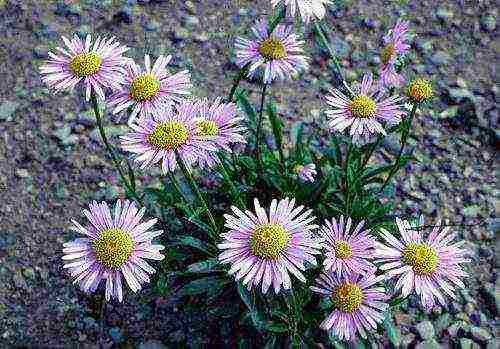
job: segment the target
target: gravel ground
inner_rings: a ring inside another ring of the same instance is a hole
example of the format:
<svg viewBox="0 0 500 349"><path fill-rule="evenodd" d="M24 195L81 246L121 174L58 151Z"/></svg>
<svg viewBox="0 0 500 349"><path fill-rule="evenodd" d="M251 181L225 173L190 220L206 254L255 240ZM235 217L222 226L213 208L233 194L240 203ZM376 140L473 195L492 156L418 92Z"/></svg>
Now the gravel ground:
<svg viewBox="0 0 500 349"><path fill-rule="evenodd" d="M3 199L0 211L0 347L92 347L99 332L98 312L93 301L74 288L67 277L61 273L61 243L73 236L68 230L70 218L80 217L81 208L91 199L112 200L123 193L99 143L90 107L78 93L52 96L41 83L37 68L59 41L59 36L80 33L113 34L133 49L129 55L139 59L145 51L154 54L173 53L176 69L191 69L196 96L226 95L236 70L231 57L234 34L244 33L248 25L259 15L270 11L269 1L154 1L82 0L66 6L63 1L28 1L0 0L0 59L0 190ZM382 35L401 14L407 16L417 36L413 42L413 67L415 72L431 76L436 83L437 97L432 109L421 113L415 123L415 139L410 145L420 162L406 168L396 187L398 214L423 214L473 226L457 228L473 253L467 290L460 291L456 301L425 316L419 316L414 301L395 315L396 335L402 347L430 348L455 346L462 348L497 347L499 299L495 245L498 229L499 193L496 176L499 138L497 101L499 93L496 64L500 48L498 39L498 9L494 1L431 1L346 0L334 2L328 17L335 49L339 54L351 80L378 64L378 46ZM123 305L108 305L104 342L125 347L199 346L206 342L208 330L219 329L202 314L177 310L168 299L154 298L149 288L138 296L128 295ZM333 82L324 57L309 39L308 54L313 57L312 68L298 81L273 85L272 92L282 114L292 122L303 119L312 127L324 127L322 96ZM387 161L398 145L395 138L387 141L376 161ZM127 128L109 120L108 131L116 136ZM141 176L140 180L149 184L151 177ZM378 346L388 342L380 338ZM247 84L251 91L257 87Z"/></svg>

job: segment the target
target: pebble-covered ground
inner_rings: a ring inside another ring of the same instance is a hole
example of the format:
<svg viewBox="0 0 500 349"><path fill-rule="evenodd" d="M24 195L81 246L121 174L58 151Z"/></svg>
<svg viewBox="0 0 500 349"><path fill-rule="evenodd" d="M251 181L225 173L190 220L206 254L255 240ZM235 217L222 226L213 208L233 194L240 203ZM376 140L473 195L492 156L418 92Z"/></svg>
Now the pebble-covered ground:
<svg viewBox="0 0 500 349"><path fill-rule="evenodd" d="M0 0L0 189L2 200L0 208L0 347L45 347L49 348L94 347L99 330L98 311L91 300L73 287L61 268L61 243L74 235L68 231L70 217L81 218L81 208L91 199L112 200L123 193L100 144L90 107L78 93L53 96L41 83L37 68L55 46L60 45L60 34L70 36L74 32L113 35L132 48L130 55L138 60L145 53L174 55L174 69L191 69L197 97L225 95L237 70L233 63L231 44L235 34L242 34L256 17L270 11L270 1L217 0L191 1L80 0L67 5L63 1L35 0ZM377 67L380 38L400 15L409 18L414 34L412 59L414 72L430 76L436 83L437 97L432 108L420 114L414 125L415 140L410 144L419 163L406 168L395 188L398 214L424 214L432 219L439 217L471 226L457 228L472 253L467 289L459 292L447 309L438 309L423 317L417 315L415 302L395 314L396 336L402 347L432 348L437 347L496 348L500 303L495 246L498 229L499 193L497 182L499 133L498 122L498 9L496 1L374 0L335 0L328 15L335 51L340 55L350 81L363 71ZM154 348L201 345L207 342L207 328L219 328L207 322L206 314L180 312L168 299L153 299L149 288L137 296L128 294L123 305L108 305L103 342L127 347ZM273 85L272 92L282 113L292 122L304 119L312 127L325 127L322 97L333 81L324 57L313 43L311 30L306 28L307 52L312 58L312 68L297 81ZM398 151L395 138L387 141L377 160L388 161L388 154ZM125 131L127 127L108 118L108 132L115 136ZM383 346L388 340L381 338L373 346ZM151 182L151 177L140 177L143 182Z"/></svg>

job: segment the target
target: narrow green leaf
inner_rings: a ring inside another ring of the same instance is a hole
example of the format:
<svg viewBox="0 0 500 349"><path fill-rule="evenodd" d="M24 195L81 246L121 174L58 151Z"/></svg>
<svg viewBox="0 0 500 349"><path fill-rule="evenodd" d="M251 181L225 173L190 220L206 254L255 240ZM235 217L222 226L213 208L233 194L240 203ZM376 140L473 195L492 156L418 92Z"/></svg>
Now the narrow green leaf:
<svg viewBox="0 0 500 349"><path fill-rule="evenodd" d="M217 259L216 258L212 258L207 260L195 263L192 264L187 267L187 271L191 273L209 273L219 271L221 271L220 265Z"/></svg>
<svg viewBox="0 0 500 349"><path fill-rule="evenodd" d="M384 328L386 333L389 340L395 347L399 347L401 343L401 338L400 334L396 329L392 321L392 315L390 311L387 311L385 315L383 323Z"/></svg>
<svg viewBox="0 0 500 349"><path fill-rule="evenodd" d="M195 248L199 250L208 254L212 254L213 247L209 244L208 243L191 236L186 235L182 235L177 237L173 242L181 245Z"/></svg>
<svg viewBox="0 0 500 349"><path fill-rule="evenodd" d="M178 291L178 295L183 296L189 295L189 296L201 294L208 292L212 294L218 291L227 284L231 282L229 278L221 277L210 276L194 280L185 285Z"/></svg>

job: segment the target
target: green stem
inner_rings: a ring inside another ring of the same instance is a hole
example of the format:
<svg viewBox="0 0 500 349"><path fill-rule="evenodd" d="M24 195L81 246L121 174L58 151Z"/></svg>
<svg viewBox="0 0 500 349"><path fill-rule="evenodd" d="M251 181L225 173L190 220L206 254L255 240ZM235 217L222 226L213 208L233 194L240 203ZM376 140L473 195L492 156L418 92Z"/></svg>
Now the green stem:
<svg viewBox="0 0 500 349"><path fill-rule="evenodd" d="M399 168L399 164L405 147L407 142L408 137L412 122L418 107L418 103L414 103L409 118L404 122L406 122L403 128L401 139L401 146L394 165L380 189L379 193L383 191L389 182L391 178L395 175Z"/></svg>
<svg viewBox="0 0 500 349"><path fill-rule="evenodd" d="M268 33L272 33L274 30L283 19L285 18L286 14L286 6L282 5L281 6L280 11L279 11L277 16L269 23L268 28Z"/></svg>
<svg viewBox="0 0 500 349"><path fill-rule="evenodd" d="M266 94L267 86L266 82L263 86L261 98L260 109L259 117L257 126L256 143L256 150L255 148L256 156L255 155L257 167L258 172L260 171L261 167L260 145L261 141L262 125L263 117L264 103Z"/></svg>
<svg viewBox="0 0 500 349"><path fill-rule="evenodd" d="M224 163L224 161L223 157L219 154L218 155L218 159L219 157L221 171L223 176L231 191L233 197L241 209L245 207L243 202L239 194L239 193L230 177L226 167Z"/></svg>
<svg viewBox="0 0 500 349"><path fill-rule="evenodd" d="M372 143L365 157L361 166L360 173L362 173L365 167L373 154L374 150L380 145L384 138L384 136L383 135L379 135L376 141Z"/></svg>
<svg viewBox="0 0 500 349"><path fill-rule="evenodd" d="M333 62L338 75L341 81L345 81L342 73L342 69L338 60L333 50L330 45L328 40L319 24L319 21L315 20L314 23L314 28L318 35L324 46L326 46L330 56Z"/></svg>
<svg viewBox="0 0 500 349"><path fill-rule="evenodd" d="M176 191L178 195L180 195L185 204L187 204L189 203L189 199L186 197L184 193L181 189L178 181L173 172L169 171L168 170L168 175L171 183L175 191Z"/></svg>
<svg viewBox="0 0 500 349"><path fill-rule="evenodd" d="M235 92L241 81L246 76L248 68L250 65L250 63L247 63L246 65L241 68L238 74L238 75L234 81L228 98L228 101L230 104L233 100Z"/></svg>
<svg viewBox="0 0 500 349"><path fill-rule="evenodd" d="M107 138L102 119L99 109L97 99L95 93L91 93L91 100L99 131L102 140L110 156L115 167L118 171L121 179L131 195L140 203L142 204L142 201L137 194L135 188L135 177L133 174L133 179L129 181L125 174L118 158ZM129 164L129 173L134 174L132 169Z"/></svg>
<svg viewBox="0 0 500 349"><path fill-rule="evenodd" d="M180 156L176 150L176 158L180 168L194 193L197 197L209 219L211 225L215 234L217 234L218 230L215 220L202 194L193 178L192 174L187 168L183 160ZM217 240L217 236L211 233L211 237L215 242Z"/></svg>
<svg viewBox="0 0 500 349"><path fill-rule="evenodd" d="M352 144L349 142L347 146L346 152L346 156L344 172L344 177L345 183L344 181L345 197L345 203L346 215L350 215L350 202L349 204L350 198L350 192L348 176L349 163Z"/></svg>

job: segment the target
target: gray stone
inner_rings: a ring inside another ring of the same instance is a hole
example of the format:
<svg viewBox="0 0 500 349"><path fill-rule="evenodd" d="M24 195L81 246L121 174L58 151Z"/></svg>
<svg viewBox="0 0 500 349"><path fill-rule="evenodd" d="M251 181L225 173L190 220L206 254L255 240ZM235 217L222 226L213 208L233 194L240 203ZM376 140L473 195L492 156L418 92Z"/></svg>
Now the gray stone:
<svg viewBox="0 0 500 349"><path fill-rule="evenodd" d="M174 39L179 41L186 40L190 38L191 34L189 30L185 28L180 27L175 29L174 30Z"/></svg>
<svg viewBox="0 0 500 349"><path fill-rule="evenodd" d="M443 347L434 339L428 339L416 345L415 349L440 349Z"/></svg>
<svg viewBox="0 0 500 349"><path fill-rule="evenodd" d="M450 322L450 315L447 313L440 315L436 320L435 319L434 326L438 336L440 335L442 331L448 327Z"/></svg>
<svg viewBox="0 0 500 349"><path fill-rule="evenodd" d="M453 106L446 109L440 113L438 115L439 119L451 119L457 116L459 107L457 106Z"/></svg>
<svg viewBox="0 0 500 349"><path fill-rule="evenodd" d="M57 129L53 134L60 142L63 145L72 145L78 143L78 136L74 135L71 134L71 127L68 125L64 125L66 126Z"/></svg>
<svg viewBox="0 0 500 349"><path fill-rule="evenodd" d="M453 18L453 12L445 8L439 8L436 13L436 17L444 22L446 22Z"/></svg>
<svg viewBox="0 0 500 349"><path fill-rule="evenodd" d="M0 105L0 120L11 121L12 121L12 117L14 113L15 113L19 106L19 102L6 101L1 104Z"/></svg>
<svg viewBox="0 0 500 349"><path fill-rule="evenodd" d="M332 45L335 53L341 58L345 58L348 56L349 52L349 46L347 42L343 40L338 36L334 36L336 37L332 40Z"/></svg>
<svg viewBox="0 0 500 349"><path fill-rule="evenodd" d="M445 65L451 60L451 56L447 53L442 51L439 51L430 57L430 59L431 63L437 66L441 66Z"/></svg>
<svg viewBox="0 0 500 349"><path fill-rule="evenodd" d="M107 137L109 142L111 142L117 138L117 136L122 135L129 131L130 131L129 127L124 125L119 125L117 126L108 126L104 128ZM96 127L90 134L90 138L95 141L98 142L102 142L101 139L100 134L98 129Z"/></svg>
<svg viewBox="0 0 500 349"><path fill-rule="evenodd" d="M471 339L467 338L461 338L460 341L460 348L463 349L472 349L472 345L473 343Z"/></svg>
<svg viewBox="0 0 500 349"><path fill-rule="evenodd" d="M168 347L161 342L157 340L149 340L149 341L139 344L138 349L165 349Z"/></svg>
<svg viewBox="0 0 500 349"><path fill-rule="evenodd" d="M483 29L489 32L493 32L496 28L497 24L496 22L497 22L496 16L491 14L487 14L481 17L481 25Z"/></svg>
<svg viewBox="0 0 500 349"><path fill-rule="evenodd" d="M421 338L425 340L434 337L435 333L435 331L433 325L430 321L426 320L416 325L416 328Z"/></svg>
<svg viewBox="0 0 500 349"><path fill-rule="evenodd" d="M111 338L114 343L118 344L122 343L124 339L123 337L123 333L121 329L117 327L114 327L109 330L109 334Z"/></svg>
<svg viewBox="0 0 500 349"><path fill-rule="evenodd" d="M473 339L480 342L485 342L489 341L492 337L492 336L486 329L474 326L472 326L470 331Z"/></svg>
<svg viewBox="0 0 500 349"><path fill-rule="evenodd" d="M200 21L199 20L196 16L186 16L184 19L185 24L188 26L195 26L199 25Z"/></svg>

